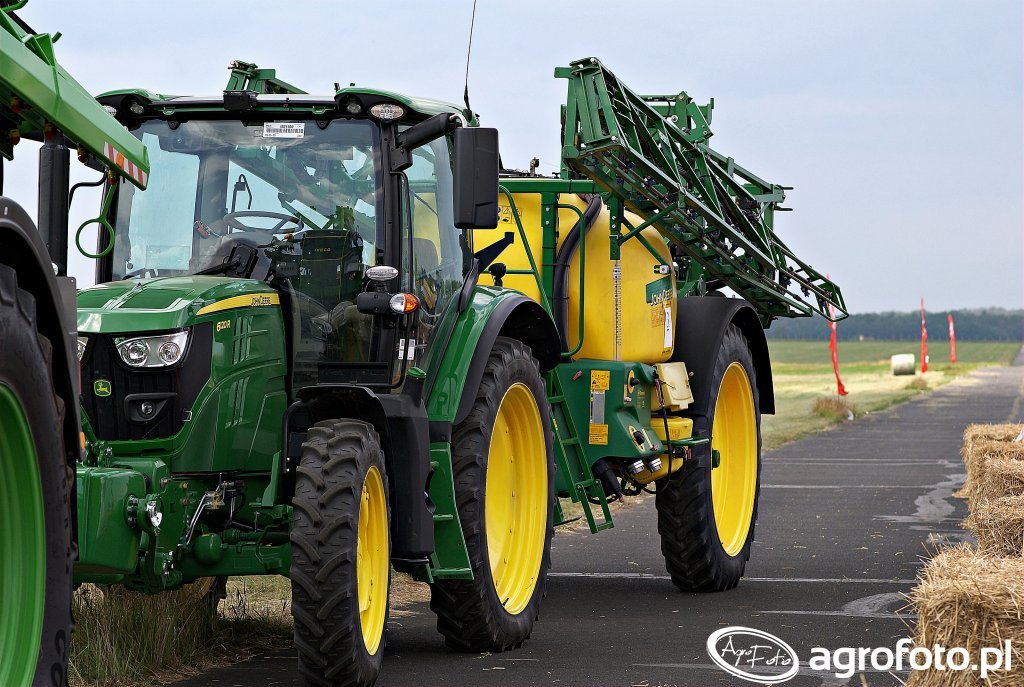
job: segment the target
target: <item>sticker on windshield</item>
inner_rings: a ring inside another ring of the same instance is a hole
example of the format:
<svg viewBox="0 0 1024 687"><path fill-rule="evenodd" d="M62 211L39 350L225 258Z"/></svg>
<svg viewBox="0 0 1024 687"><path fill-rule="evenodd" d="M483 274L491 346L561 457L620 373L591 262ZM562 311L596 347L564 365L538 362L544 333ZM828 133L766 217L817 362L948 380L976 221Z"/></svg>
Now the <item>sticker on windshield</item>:
<svg viewBox="0 0 1024 687"><path fill-rule="evenodd" d="M304 137L305 122L266 122L263 128L262 137L267 138L299 139Z"/></svg>

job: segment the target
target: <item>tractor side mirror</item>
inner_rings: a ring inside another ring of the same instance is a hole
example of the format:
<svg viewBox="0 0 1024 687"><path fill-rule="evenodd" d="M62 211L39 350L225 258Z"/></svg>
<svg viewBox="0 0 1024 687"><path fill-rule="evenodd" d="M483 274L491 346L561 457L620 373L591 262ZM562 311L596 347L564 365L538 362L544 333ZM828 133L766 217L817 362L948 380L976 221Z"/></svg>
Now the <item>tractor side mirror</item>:
<svg viewBox="0 0 1024 687"><path fill-rule="evenodd" d="M463 229L495 229L499 222L498 188L499 170L498 133L494 128L463 127L454 130L454 218L456 227Z"/></svg>

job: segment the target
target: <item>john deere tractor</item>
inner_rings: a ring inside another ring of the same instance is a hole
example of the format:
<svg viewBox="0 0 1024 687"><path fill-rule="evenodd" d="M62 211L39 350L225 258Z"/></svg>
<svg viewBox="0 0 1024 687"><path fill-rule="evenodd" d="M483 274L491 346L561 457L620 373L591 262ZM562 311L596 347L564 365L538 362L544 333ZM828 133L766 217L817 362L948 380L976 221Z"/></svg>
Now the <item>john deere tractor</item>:
<svg viewBox="0 0 1024 687"><path fill-rule="evenodd" d="M72 561L75 555L75 469L83 455L78 408L78 367L75 355L75 280L67 274L70 149L76 149L79 158L112 183L122 178L144 189L148 165L144 147L92 98L55 60L54 45L60 35L38 34L14 13L26 3L0 0L0 557L4 562L0 579L0 686L65 686L71 630ZM18 203L3 195L4 165L22 139L39 141L38 226Z"/></svg>
<svg viewBox="0 0 1024 687"><path fill-rule="evenodd" d="M773 233L773 214L784 192L707 147L711 106L698 106L685 94L637 96L593 58L555 71L568 81L561 174L550 178L499 170L498 136L466 108L354 85L311 96L266 69L236 61L225 92L197 98L121 89L99 98L150 152L151 175L145 194L128 180L107 183L97 255L97 286L78 293L78 327L86 458L78 467L79 580L159 592L208 576L276 574L290 577L299 671L309 685L369 685L379 673L385 642L392 568L429 583L438 630L455 650L511 650L529 637L543 597L553 528L569 519L561 501L578 502L593 532L612 526L608 501L654 490L668 571L680 589L717 591L737 585L753 540L760 467L759 416L773 411L772 379L763 330L775 317L844 311L839 288L795 257Z"/></svg>

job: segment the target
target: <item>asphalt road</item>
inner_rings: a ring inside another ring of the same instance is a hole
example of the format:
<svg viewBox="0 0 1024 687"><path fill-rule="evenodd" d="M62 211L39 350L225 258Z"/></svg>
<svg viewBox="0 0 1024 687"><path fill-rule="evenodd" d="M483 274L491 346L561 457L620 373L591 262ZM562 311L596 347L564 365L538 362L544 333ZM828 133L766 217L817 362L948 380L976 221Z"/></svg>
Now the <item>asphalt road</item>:
<svg viewBox="0 0 1024 687"><path fill-rule="evenodd" d="M413 615L393 619L380 685L601 685L631 687L704 687L746 684L712 664L704 647L709 634L722 626L743 625L772 633L790 643L805 664L813 647L892 647L909 632L900 610L923 558L939 544L965 539L959 524L966 513L962 502L950 497L964 479L958 452L963 428L969 423L1018 421L1024 411L1024 354L1015 367L980 370L913 401L766 453L755 545L744 582L734 591L710 595L677 593L664 571L652 498L617 517L615 529L592 535L585 531L556 535L553 547L553 569L541 618L530 641L517 651L491 655L465 655L447 651L434 627L434 618L425 604L412 606ZM293 652L261 657L179 683L177 687L298 686ZM897 685L905 675L874 672L843 679L802 667L787 686L818 687Z"/></svg>

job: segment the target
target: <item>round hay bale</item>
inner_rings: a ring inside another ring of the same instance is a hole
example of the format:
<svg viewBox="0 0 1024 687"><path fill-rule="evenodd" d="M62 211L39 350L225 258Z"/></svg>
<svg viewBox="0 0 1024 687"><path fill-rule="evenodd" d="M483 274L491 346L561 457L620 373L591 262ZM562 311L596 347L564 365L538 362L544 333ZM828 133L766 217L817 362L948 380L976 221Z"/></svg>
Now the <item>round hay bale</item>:
<svg viewBox="0 0 1024 687"><path fill-rule="evenodd" d="M972 512L964 522L964 526L976 535L980 552L987 554L1008 557L1021 557L1024 552L1024 495L1012 495L989 500L980 501Z"/></svg>
<svg viewBox="0 0 1024 687"><path fill-rule="evenodd" d="M915 354L898 354L891 356L891 371L894 376L914 375L916 370Z"/></svg>
<svg viewBox="0 0 1024 687"><path fill-rule="evenodd" d="M987 556L964 544L941 551L920 573L920 582L910 594L911 607L918 613L914 637L915 645L930 648L938 644L947 648L962 647L970 652L972 663L980 663L980 649L986 647L1002 647L1004 640L1010 640L1013 652L1012 663L1016 669L1024 660L1024 559ZM934 670L912 671L907 687L972 687L982 684L977 673L969 671ZM990 687L1020 687L1020 673L1015 669L1009 672L991 672L984 684Z"/></svg>

